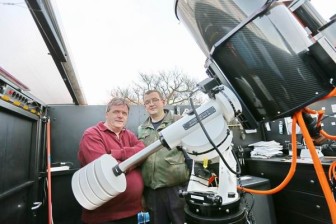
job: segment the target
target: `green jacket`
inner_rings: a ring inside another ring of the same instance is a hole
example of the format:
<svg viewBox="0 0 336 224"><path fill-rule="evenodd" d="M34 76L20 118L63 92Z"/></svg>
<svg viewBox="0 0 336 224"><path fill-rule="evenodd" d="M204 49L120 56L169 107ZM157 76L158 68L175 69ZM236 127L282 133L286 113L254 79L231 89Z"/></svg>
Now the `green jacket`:
<svg viewBox="0 0 336 224"><path fill-rule="evenodd" d="M174 148L170 150L163 148L149 156L146 160L142 165L142 174L145 186L155 189L164 187L168 187L186 183L189 179L189 170L185 162L185 158L182 151L178 150ZM154 129L149 117L146 120L143 124L138 127L138 138L143 141L146 146L147 146L159 139L159 132L174 122L174 118L171 112L165 110L166 115L157 130Z"/></svg>

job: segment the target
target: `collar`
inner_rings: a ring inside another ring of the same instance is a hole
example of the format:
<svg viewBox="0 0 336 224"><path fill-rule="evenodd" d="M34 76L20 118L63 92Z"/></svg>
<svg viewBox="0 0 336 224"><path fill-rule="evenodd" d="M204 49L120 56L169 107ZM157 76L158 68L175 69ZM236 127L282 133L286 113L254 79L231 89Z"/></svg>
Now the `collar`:
<svg viewBox="0 0 336 224"><path fill-rule="evenodd" d="M162 121L160 127L163 123L164 124L172 122L173 118L173 114L167 109L164 109L165 116L164 117ZM141 127L146 128L153 128L153 125L152 125L150 117L148 117L141 126Z"/></svg>
<svg viewBox="0 0 336 224"><path fill-rule="evenodd" d="M100 121L102 122L99 122L97 126L99 130L103 132L107 131L111 131L109 132L116 133L106 127L104 124L104 122ZM121 133L125 131L126 130L125 126L120 132Z"/></svg>

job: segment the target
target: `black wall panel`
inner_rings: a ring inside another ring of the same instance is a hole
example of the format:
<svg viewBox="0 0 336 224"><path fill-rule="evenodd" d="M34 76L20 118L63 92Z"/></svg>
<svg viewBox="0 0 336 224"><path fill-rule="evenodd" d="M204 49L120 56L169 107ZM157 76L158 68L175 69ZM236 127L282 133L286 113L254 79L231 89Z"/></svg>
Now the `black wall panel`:
<svg viewBox="0 0 336 224"><path fill-rule="evenodd" d="M96 124L100 121L105 121L105 111L106 107L104 105L88 106L50 106L49 113L51 124L51 163L64 162L68 162L73 163L74 167L78 169L79 165L77 159L77 153L80 140L84 131L88 128ZM146 112L142 106L133 106L130 110L130 114L128 120L127 128L136 133L138 125L146 118Z"/></svg>
<svg viewBox="0 0 336 224"><path fill-rule="evenodd" d="M27 217L27 213L30 209L31 204L29 202L28 193L29 195L28 189L24 189L24 190L5 198L6 199L0 200L0 206L1 210L0 215L0 223L3 224L22 224L31 223L31 220Z"/></svg>
<svg viewBox="0 0 336 224"><path fill-rule="evenodd" d="M38 116L32 114L22 109L0 100L0 211L0 223L4 224L11 223L9 224L31 223L35 222L31 208L37 199L36 194L36 190L38 186L38 157L40 145L38 143L38 130L40 121Z"/></svg>
<svg viewBox="0 0 336 224"><path fill-rule="evenodd" d="M0 117L1 128L0 129L0 179L2 180L6 179L6 181L0 181L0 194L29 180L30 168L29 170L30 161L29 161L31 150L32 140L32 131L33 125L32 121L19 117L13 115L8 113L2 113Z"/></svg>
<svg viewBox="0 0 336 224"><path fill-rule="evenodd" d="M308 106L308 108L315 110L325 109L325 118L323 118L322 123L322 129L326 131L328 133L332 135L336 135L336 116L335 118L336 110L336 98L334 97L331 98L327 100L319 101ZM270 140L274 140L280 142L281 144L285 144L286 142L291 141L291 135L287 135L287 130L284 119L282 118L277 120L269 122L270 129L269 131L265 130L266 139L270 141ZM302 138L302 134L298 134L297 137L297 141L300 142ZM283 122L282 129L283 130L279 130L279 122ZM291 129L291 126L287 128Z"/></svg>
<svg viewBox="0 0 336 224"><path fill-rule="evenodd" d="M260 128L254 129L257 131L250 133L246 132L246 130L242 130L239 126L237 127L230 127L233 133L233 141L234 147L240 146L244 148L248 147L248 145L256 142L264 140L264 135L261 129Z"/></svg>

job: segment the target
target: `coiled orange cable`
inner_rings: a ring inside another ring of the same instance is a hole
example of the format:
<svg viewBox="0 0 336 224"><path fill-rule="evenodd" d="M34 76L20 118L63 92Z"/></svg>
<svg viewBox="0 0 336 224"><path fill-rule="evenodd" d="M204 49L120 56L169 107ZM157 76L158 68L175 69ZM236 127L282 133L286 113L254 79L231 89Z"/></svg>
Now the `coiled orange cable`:
<svg viewBox="0 0 336 224"><path fill-rule="evenodd" d="M336 203L334 198L330 187L326 177L320 160L317 154L315 146L306 126L302 116L302 113L298 113L300 114L294 115L298 117L298 122L300 127L307 146L310 152L314 167L320 184L328 205L332 221L332 223L336 223Z"/></svg>
<svg viewBox="0 0 336 224"><path fill-rule="evenodd" d="M313 160L313 165L328 205L332 221L332 223L336 223L336 203L333 194L326 177L320 160L317 154L315 146L303 119L302 112L313 114L317 114L318 116L316 127L321 127L321 121L324 114L323 110L316 111L308 108L305 108L298 112L293 115L292 126L292 134L291 139L292 143L296 143L296 124L298 123ZM287 185L294 175L296 167L297 153L297 148L296 144L292 144L292 161L290 169L287 175L283 181L276 187L272 189L268 190L256 190L242 187L238 185L238 189L247 192L255 194L273 194L278 192L281 190ZM331 183L336 180L336 164L334 161L329 169L329 179ZM320 134L329 139L336 140L336 136L330 135L321 129ZM320 100L324 100L334 96L336 96L336 87L330 93Z"/></svg>

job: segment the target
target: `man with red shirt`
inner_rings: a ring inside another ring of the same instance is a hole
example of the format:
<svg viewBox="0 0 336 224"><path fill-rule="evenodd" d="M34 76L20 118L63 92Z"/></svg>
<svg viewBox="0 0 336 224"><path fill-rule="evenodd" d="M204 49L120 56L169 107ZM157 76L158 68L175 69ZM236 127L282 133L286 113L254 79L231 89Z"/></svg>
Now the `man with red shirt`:
<svg viewBox="0 0 336 224"><path fill-rule="evenodd" d="M87 129L84 133L81 140L79 148L78 157L81 166L84 166L105 154L109 154L119 162L123 161L140 151L145 147L142 141L138 140L135 134L125 128L129 112L129 106L125 99L119 98L113 98L108 104L106 110L106 122L100 122L96 125ZM87 210L83 208L82 221L87 224L137 224L137 213L142 210L141 199L143 191L143 181L140 170L137 167L126 172L127 187L125 191L94 210Z"/></svg>

